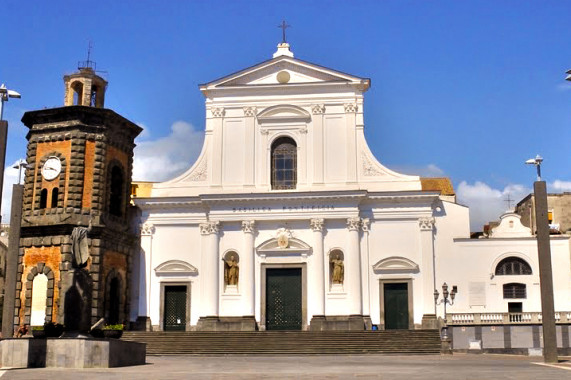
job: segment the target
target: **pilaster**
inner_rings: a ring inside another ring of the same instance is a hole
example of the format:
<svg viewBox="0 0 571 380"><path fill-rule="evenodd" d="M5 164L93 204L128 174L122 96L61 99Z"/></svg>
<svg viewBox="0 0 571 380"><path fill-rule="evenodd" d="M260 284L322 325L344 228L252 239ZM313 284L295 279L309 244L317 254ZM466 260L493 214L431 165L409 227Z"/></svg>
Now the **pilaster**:
<svg viewBox="0 0 571 380"><path fill-rule="evenodd" d="M324 138L323 123L325 108L323 104L317 104L312 106L313 120L313 162L313 183L317 185L322 185L324 180Z"/></svg>
<svg viewBox="0 0 571 380"><path fill-rule="evenodd" d="M242 301L244 306L243 309L244 310L243 315L248 316L254 316L255 312L255 289L256 285L255 278L255 254L254 250L255 232L255 221L251 220L246 221L242 221L242 230L244 234L244 250L240 260L241 261L240 270L241 274L239 280L241 284Z"/></svg>
<svg viewBox="0 0 571 380"><path fill-rule="evenodd" d="M257 112L255 107L244 107L245 133L245 172L244 185L247 187L254 187L255 183L255 167L256 163L255 146L255 117Z"/></svg>
<svg viewBox="0 0 571 380"><path fill-rule="evenodd" d="M433 328L433 323L436 319L436 307L433 301L434 299L433 294L435 287L435 265L434 246L433 242L434 236L434 228L435 218L431 217L423 217L419 218L420 239L421 244L422 260L421 273L422 277L423 313L423 328Z"/></svg>
<svg viewBox="0 0 571 380"><path fill-rule="evenodd" d="M357 152L356 119L356 115L358 108L357 103L349 103L344 105L345 114L346 118L346 128L347 134L346 133L347 142L347 182L352 183L357 182Z"/></svg>
<svg viewBox="0 0 571 380"><path fill-rule="evenodd" d="M212 181L211 185L216 187L222 185L222 162L223 154L222 149L223 129L222 131L225 112L224 108L213 107L211 110L212 119L209 121L212 125L213 147L213 154L211 155L212 163Z"/></svg>
<svg viewBox="0 0 571 380"><path fill-rule="evenodd" d="M218 316L219 306L219 221L210 221L212 222L202 223L199 226L202 237L202 260L203 264L202 281L202 301L201 314L205 317L209 317Z"/></svg>
<svg viewBox="0 0 571 380"><path fill-rule="evenodd" d="M324 219L320 218L315 218L310 220L310 226L313 232L313 250L312 271L314 275L309 277L309 290L312 295L314 300L310 306L309 315L312 315L314 319L317 316L324 316L325 312L325 290L326 286L324 272L325 266L329 264L325 260L323 241L323 235Z"/></svg>
<svg viewBox="0 0 571 380"><path fill-rule="evenodd" d="M346 262L345 266L347 277L347 286L350 299L348 311L350 315L362 315L361 267L360 258L359 230L361 221L359 217L347 218L348 238L348 251L346 257Z"/></svg>

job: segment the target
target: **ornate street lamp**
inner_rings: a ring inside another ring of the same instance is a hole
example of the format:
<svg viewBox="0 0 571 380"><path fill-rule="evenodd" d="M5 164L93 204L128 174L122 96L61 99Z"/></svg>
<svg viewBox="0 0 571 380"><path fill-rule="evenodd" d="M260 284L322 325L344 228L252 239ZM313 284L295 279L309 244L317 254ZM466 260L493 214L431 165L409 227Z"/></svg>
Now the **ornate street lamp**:
<svg viewBox="0 0 571 380"><path fill-rule="evenodd" d="M444 324L442 328L442 340L449 340L448 333L447 321L446 312L446 306L447 304L451 306L454 304L455 295L457 293L454 287L450 293L448 290L448 286L445 281L442 287L442 294L443 298L438 302L439 294L438 290L434 289L434 297L435 305L437 306L444 303Z"/></svg>

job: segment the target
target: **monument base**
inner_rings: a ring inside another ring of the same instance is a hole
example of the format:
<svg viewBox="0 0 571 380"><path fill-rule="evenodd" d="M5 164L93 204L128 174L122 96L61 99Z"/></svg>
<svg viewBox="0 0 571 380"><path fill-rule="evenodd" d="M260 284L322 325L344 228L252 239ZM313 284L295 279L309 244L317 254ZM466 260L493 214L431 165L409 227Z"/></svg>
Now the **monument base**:
<svg viewBox="0 0 571 380"><path fill-rule="evenodd" d="M201 317L198 321L196 330L199 331L256 331L257 327L256 321L254 316L230 317L224 317L210 316L208 317Z"/></svg>
<svg viewBox="0 0 571 380"><path fill-rule="evenodd" d="M106 368L137 365L145 365L146 351L146 344L115 339L95 339L61 338L33 339L21 338L17 339L5 339L0 342L0 363L2 367L19 368L40 368L44 367L59 368Z"/></svg>
<svg viewBox="0 0 571 380"><path fill-rule="evenodd" d="M355 331L369 330L373 327L369 316L355 315L350 315L348 316L313 316L310 323L309 330L312 331L329 331L333 330L344 331L350 330Z"/></svg>
<svg viewBox="0 0 571 380"><path fill-rule="evenodd" d="M421 327L423 329L439 329L439 324L435 314L424 314L422 318L422 322Z"/></svg>

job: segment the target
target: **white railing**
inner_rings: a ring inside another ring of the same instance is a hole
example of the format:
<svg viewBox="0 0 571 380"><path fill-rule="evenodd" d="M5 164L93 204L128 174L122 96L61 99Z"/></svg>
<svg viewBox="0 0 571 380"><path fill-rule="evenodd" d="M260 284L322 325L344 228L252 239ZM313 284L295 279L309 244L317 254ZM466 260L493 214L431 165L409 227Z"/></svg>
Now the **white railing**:
<svg viewBox="0 0 571 380"><path fill-rule="evenodd" d="M542 322L542 316L541 312L524 312L520 313L448 313L446 319L448 325L469 325L492 324L538 324ZM555 319L556 323L571 323L571 312L555 312Z"/></svg>

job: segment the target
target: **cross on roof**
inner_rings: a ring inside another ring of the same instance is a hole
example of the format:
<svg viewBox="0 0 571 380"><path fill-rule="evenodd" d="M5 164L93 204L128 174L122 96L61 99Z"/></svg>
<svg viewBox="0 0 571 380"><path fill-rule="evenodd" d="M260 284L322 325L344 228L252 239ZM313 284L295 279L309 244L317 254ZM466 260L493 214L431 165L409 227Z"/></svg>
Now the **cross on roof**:
<svg viewBox="0 0 571 380"><path fill-rule="evenodd" d="M289 25L284 21L277 27L282 29L282 43L286 43L286 28L291 27L291 25Z"/></svg>
<svg viewBox="0 0 571 380"><path fill-rule="evenodd" d="M507 203L508 209L511 209L512 207L512 205L514 201L515 200L511 198L509 193L508 193L505 200L503 201Z"/></svg>

